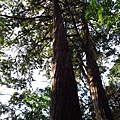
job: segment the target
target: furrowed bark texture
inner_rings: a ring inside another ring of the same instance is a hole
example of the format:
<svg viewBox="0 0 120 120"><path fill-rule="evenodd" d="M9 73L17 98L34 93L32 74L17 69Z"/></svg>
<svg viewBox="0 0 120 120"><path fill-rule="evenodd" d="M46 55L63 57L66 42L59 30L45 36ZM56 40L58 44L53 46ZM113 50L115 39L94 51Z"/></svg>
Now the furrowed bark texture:
<svg viewBox="0 0 120 120"><path fill-rule="evenodd" d="M54 8L53 21L53 68L52 66L53 72L52 90L51 97L51 105L50 116L50 120L81 120L82 118L81 116L79 102L77 92L77 86L72 66L72 62L70 57L68 45L66 37L66 32L62 21L62 17L60 12L60 8L58 3L57 0L55 0L53 3Z"/></svg>
<svg viewBox="0 0 120 120"><path fill-rule="evenodd" d="M111 111L109 107L105 92L103 87L100 75L99 69L97 64L96 61L94 54L92 43L91 39L90 38L89 30L88 25L84 17L84 13L82 19L84 34L84 47L86 55L87 66L87 70L88 78L89 81L87 81L89 85L90 90L92 97L94 107L96 115L97 120L113 120L113 115L112 117Z"/></svg>

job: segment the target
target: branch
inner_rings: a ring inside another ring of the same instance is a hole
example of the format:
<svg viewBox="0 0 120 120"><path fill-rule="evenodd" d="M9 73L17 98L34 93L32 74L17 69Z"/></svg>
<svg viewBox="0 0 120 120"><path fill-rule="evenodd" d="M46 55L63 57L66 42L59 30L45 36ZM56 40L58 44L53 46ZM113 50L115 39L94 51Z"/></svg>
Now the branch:
<svg viewBox="0 0 120 120"><path fill-rule="evenodd" d="M13 16L3 15L1 14L0 16L2 17L14 19L19 20L25 20L23 21L30 20L34 20L38 18L40 19L44 19L48 20L52 19L52 16L47 15L49 16L41 16L29 17L24 17L26 18L22 17Z"/></svg>
<svg viewBox="0 0 120 120"><path fill-rule="evenodd" d="M83 76L86 80L89 85L89 79L85 72L84 68L81 66L81 71L83 75Z"/></svg>
<svg viewBox="0 0 120 120"><path fill-rule="evenodd" d="M71 37L78 36L78 34L67 34L67 37Z"/></svg>
<svg viewBox="0 0 120 120"><path fill-rule="evenodd" d="M72 13L72 12L68 4L67 0L65 0L67 7L68 10L72 18L73 24L76 32L79 36L79 34L76 24L74 16Z"/></svg>

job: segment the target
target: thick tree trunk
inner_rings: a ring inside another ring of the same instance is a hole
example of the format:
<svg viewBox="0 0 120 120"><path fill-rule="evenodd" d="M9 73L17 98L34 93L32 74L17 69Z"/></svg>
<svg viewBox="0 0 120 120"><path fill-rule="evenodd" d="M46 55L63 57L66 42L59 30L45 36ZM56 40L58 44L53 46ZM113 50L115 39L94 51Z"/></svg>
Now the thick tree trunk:
<svg viewBox="0 0 120 120"><path fill-rule="evenodd" d="M81 120L82 118L81 116L79 102L77 92L77 86L72 66L71 58L70 57L68 45L66 37L66 32L62 21L62 17L60 12L60 8L58 4L57 0L54 0L53 4L54 8L53 21L53 59L53 77L52 86L51 103L50 120Z"/></svg>
<svg viewBox="0 0 120 120"><path fill-rule="evenodd" d="M110 110L106 96L102 83L99 70L94 54L92 43L92 41L91 41L89 32L88 25L84 17L84 13L82 19L83 26L84 36L84 42L83 44L86 55L86 59L87 69L88 79L87 81L89 85L90 90L92 97L94 107L96 115L97 120L113 120L113 117Z"/></svg>

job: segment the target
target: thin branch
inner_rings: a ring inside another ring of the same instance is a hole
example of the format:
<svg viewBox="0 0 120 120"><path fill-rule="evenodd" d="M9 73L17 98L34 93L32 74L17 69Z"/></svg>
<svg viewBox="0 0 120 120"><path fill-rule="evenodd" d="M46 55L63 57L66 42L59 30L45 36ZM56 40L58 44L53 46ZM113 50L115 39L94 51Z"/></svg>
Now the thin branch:
<svg viewBox="0 0 120 120"><path fill-rule="evenodd" d="M30 20L34 20L38 18L40 19L44 19L48 20L52 19L52 16L47 15L49 16L41 16L29 17L24 17L26 18L22 17L14 16L3 15L1 14L0 16L2 17L14 19L19 20L25 20L23 21Z"/></svg>
<svg viewBox="0 0 120 120"><path fill-rule="evenodd" d="M74 16L72 13L72 12L68 4L67 0L65 0L65 1L67 5L68 10L72 18L73 23L77 34L79 35L79 34L76 24Z"/></svg>
<svg viewBox="0 0 120 120"><path fill-rule="evenodd" d="M86 80L89 85L89 79L85 72L84 68L81 66L81 69L83 76Z"/></svg>
<svg viewBox="0 0 120 120"><path fill-rule="evenodd" d="M5 93L0 93L0 95L6 95L11 96L11 94Z"/></svg>
<svg viewBox="0 0 120 120"><path fill-rule="evenodd" d="M78 36L78 34L67 34L67 37L71 37Z"/></svg>

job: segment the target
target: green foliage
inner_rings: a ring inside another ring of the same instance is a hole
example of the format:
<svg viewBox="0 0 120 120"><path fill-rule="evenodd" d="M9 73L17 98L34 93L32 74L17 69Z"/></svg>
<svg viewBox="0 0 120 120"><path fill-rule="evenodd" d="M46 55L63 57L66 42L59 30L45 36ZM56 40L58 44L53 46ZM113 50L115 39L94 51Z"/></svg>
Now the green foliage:
<svg viewBox="0 0 120 120"><path fill-rule="evenodd" d="M11 97L8 103L8 106L2 108L3 112L4 111L7 109L9 110L5 111L9 113L9 116L6 117L6 119L19 120L38 120L42 119L43 120L47 120L49 119L50 99L50 88L48 87L44 89L36 89L36 91L32 92L28 90L21 92L23 93L15 92L14 93Z"/></svg>
<svg viewBox="0 0 120 120"><path fill-rule="evenodd" d="M35 16L40 16L38 12L39 10L40 12L43 7L40 7L36 8L33 12L33 8L29 8L29 4L24 5L22 1L11 1L9 4L9 1L5 1L4 3L0 3L4 6L4 13L2 10L1 13L2 21L4 21L3 26L4 26L3 33L0 33L0 34L4 34L4 40L2 36L0 36L0 41L1 45L0 47L2 51L10 50L11 54L15 54L16 55L11 55L5 54L6 57L3 63L3 60L1 60L1 67L0 69L2 73L3 71L3 75L1 78L2 81L6 81L5 85L6 84L9 83L7 84L13 83L11 87L18 88L22 89L26 87L26 83L34 80L33 77L33 70L36 69L42 70L45 69L48 75L47 76L48 78L50 67L51 66L47 64L50 62L51 52L50 42L51 40L50 31L48 31L48 27L51 27L51 22L48 17L47 20L44 18L42 19L38 17L38 18ZM12 63L9 67L8 63L10 62ZM7 20L6 16L8 16ZM42 13L45 14L45 13L46 12ZM3 44L4 42L5 46Z"/></svg>
<svg viewBox="0 0 120 120"><path fill-rule="evenodd" d="M89 19L92 25L93 23L93 26L90 26L96 29L95 34L96 32L96 36L97 35L95 39L97 39L97 42L100 43L102 42L104 46L103 47L104 49L103 50L109 47L110 49L111 47L109 43L111 42L115 44L119 42L116 37L116 33L118 32L119 25L120 25L118 20L120 16L119 11L118 13L119 9L119 6L118 8L119 1L114 2L111 0L103 0L105 1L100 0L98 1L94 0L90 0L90 3L88 7L87 6L86 14L86 18L89 22ZM113 41L114 39L115 41L115 42ZM91 9L92 7L92 11Z"/></svg>
<svg viewBox="0 0 120 120"><path fill-rule="evenodd" d="M110 70L110 72L108 76L109 79L112 80L117 81L117 83L120 79L120 55L119 55L117 60L115 62L113 66Z"/></svg>
<svg viewBox="0 0 120 120"><path fill-rule="evenodd" d="M106 94L108 98L109 102L109 104L113 113L114 117L115 120L120 120L120 114L119 116L120 106L119 108L120 104L119 102L120 100L120 54L117 59L117 60L114 61L114 65L113 66L110 70L108 75L109 81L109 86L106 86L105 91L106 89Z"/></svg>

